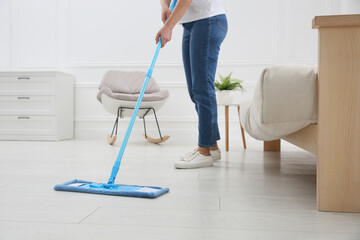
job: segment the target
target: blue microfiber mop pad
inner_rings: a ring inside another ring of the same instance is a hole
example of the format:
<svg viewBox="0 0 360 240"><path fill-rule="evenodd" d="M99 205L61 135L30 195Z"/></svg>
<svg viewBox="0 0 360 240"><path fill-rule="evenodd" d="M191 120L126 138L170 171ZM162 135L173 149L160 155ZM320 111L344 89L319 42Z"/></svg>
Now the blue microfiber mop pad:
<svg viewBox="0 0 360 240"><path fill-rule="evenodd" d="M76 179L62 184L58 184L53 187L57 191L66 191L88 193L121 196L135 197L146 198L155 198L164 194L168 192L170 188L165 188L149 186L126 185L114 184L108 184L96 183L88 181L78 180Z"/></svg>

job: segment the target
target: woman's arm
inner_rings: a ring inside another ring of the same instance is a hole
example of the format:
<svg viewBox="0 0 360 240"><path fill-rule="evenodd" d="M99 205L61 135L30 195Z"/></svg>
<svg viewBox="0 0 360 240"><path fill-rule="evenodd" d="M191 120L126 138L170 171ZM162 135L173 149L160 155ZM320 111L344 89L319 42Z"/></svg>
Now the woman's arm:
<svg viewBox="0 0 360 240"><path fill-rule="evenodd" d="M169 17L168 17L166 22L162 28L161 28L157 34L155 39L157 44L158 43L160 36L162 39L162 47L164 47L167 42L171 40L172 34L172 30L185 13L189 7L192 1L193 0L178 0L178 1L173 11ZM161 0L161 3L162 7L164 6L168 8L169 5L167 5L169 1L167 0Z"/></svg>
<svg viewBox="0 0 360 240"><path fill-rule="evenodd" d="M160 0L162 16L161 18L163 23L165 24L165 22L169 17L171 14L171 12L169 8L171 0Z"/></svg>
<svg viewBox="0 0 360 240"><path fill-rule="evenodd" d="M162 8L166 8L167 6L167 9L170 5L171 0L160 0L160 3Z"/></svg>

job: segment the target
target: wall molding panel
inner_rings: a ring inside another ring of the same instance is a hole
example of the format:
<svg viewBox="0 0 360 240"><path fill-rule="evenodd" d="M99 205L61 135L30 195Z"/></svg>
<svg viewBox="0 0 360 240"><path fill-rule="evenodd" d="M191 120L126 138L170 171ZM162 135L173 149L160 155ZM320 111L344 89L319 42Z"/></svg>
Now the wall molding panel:
<svg viewBox="0 0 360 240"><path fill-rule="evenodd" d="M127 68L125 67L134 68L145 68L149 67L149 63L145 62L71 62L67 62L66 68L111 68L109 67L116 68ZM219 62L218 66L228 66L239 67L260 66L265 66L274 65L278 62L276 60L270 61L263 60L265 61L248 61L226 62ZM183 68L183 64L179 62L170 63L168 62L156 62L156 68Z"/></svg>
<svg viewBox="0 0 360 240"><path fill-rule="evenodd" d="M162 82L157 84L162 88L184 88L186 89L187 87L185 82ZM75 83L75 88L92 88L97 90L99 83L87 82L77 82L79 83ZM256 84L257 83L254 82L250 83L244 83L243 85L246 89L249 88L254 88Z"/></svg>
<svg viewBox="0 0 360 240"><path fill-rule="evenodd" d="M0 69L2 70L6 70L10 68L11 66L11 23L10 25L11 19L11 4L10 0L4 0L0 2L0 37L1 35L0 42Z"/></svg>
<svg viewBox="0 0 360 240"><path fill-rule="evenodd" d="M317 15L336 14L340 13L339 5L336 4L334 0L305 0L301 1L291 0L288 4L287 20L286 21L287 35L287 39L289 39L289 43L287 51L288 55L288 60L290 63L301 64L317 64L317 43L317 36L318 32L312 29L312 18ZM295 21L301 21L301 24L299 24ZM296 56L300 54L305 56ZM304 7L302 9L299 5ZM297 16L299 15L303 17L303 18ZM298 46L304 46L302 48ZM312 6L311 8L308 6Z"/></svg>
<svg viewBox="0 0 360 240"><path fill-rule="evenodd" d="M35 0L31 1L21 1L18 18L20 29L20 36L21 42L20 49L20 69L57 69L58 66L57 61L58 38L57 31L58 27L57 20L57 15L58 11L57 4L58 0ZM32 4L37 8L44 11L31 11ZM41 7L45 4L44 8Z"/></svg>

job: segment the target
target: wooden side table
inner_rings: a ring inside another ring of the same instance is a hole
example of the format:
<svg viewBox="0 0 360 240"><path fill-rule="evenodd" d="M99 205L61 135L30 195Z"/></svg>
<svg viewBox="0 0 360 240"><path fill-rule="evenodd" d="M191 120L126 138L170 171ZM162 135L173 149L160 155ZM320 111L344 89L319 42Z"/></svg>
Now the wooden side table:
<svg viewBox="0 0 360 240"><path fill-rule="evenodd" d="M226 151L229 151L229 106L225 106L225 147ZM246 149L246 142L243 127L242 129L240 118L240 107L239 105L235 105L233 106L237 106L239 122L242 136L243 144L244 149Z"/></svg>

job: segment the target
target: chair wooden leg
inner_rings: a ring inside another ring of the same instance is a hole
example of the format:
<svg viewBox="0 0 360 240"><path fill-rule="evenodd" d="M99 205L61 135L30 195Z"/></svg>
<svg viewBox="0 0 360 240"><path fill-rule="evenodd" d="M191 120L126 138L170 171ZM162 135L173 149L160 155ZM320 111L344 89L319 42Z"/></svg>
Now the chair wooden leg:
<svg viewBox="0 0 360 240"><path fill-rule="evenodd" d="M240 106L238 106L238 112L239 122L241 130L242 138L243 142L243 146L245 150L247 148L246 145L246 141L245 137L244 130L241 125L240 114Z"/></svg>
<svg viewBox="0 0 360 240"><path fill-rule="evenodd" d="M244 132L244 129L240 126L241 128L241 132L242 134L243 146L245 150L247 148L246 143Z"/></svg>
<svg viewBox="0 0 360 240"><path fill-rule="evenodd" d="M226 151L229 151L229 106L225 106L225 147Z"/></svg>
<svg viewBox="0 0 360 240"><path fill-rule="evenodd" d="M117 136L116 135L112 136L108 134L107 136L107 140L110 145L112 145L116 142Z"/></svg>
<svg viewBox="0 0 360 240"><path fill-rule="evenodd" d="M281 149L281 140L279 139L280 140L268 141L264 141L264 151L280 151Z"/></svg>

